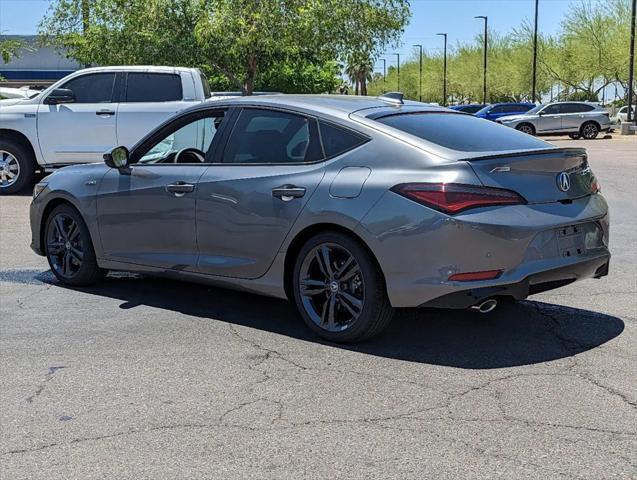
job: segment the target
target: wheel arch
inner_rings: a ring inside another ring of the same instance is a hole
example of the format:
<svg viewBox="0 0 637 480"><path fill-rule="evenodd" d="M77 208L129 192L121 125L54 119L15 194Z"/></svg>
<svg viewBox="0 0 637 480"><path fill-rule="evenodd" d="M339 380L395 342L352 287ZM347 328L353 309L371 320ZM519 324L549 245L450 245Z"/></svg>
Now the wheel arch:
<svg viewBox="0 0 637 480"><path fill-rule="evenodd" d="M17 130L0 128L0 138L7 140L12 140L19 143L29 150L32 156L32 162L35 170L38 168L37 158L35 149L33 145L27 136Z"/></svg>
<svg viewBox="0 0 637 480"><path fill-rule="evenodd" d="M64 204L68 205L75 210L87 226L89 233L91 242L95 249L95 244L87 221L81 211L73 201L64 196L57 196L50 200L45 206L42 211L42 214L40 219L39 238L42 253L46 254L45 245L45 236L46 222L51 212L57 207Z"/></svg>
<svg viewBox="0 0 637 480"><path fill-rule="evenodd" d="M384 288L386 289L386 281L384 273L376 256L367 243L351 229L335 223L318 223L306 227L298 232L289 244L285 254L283 278L283 283L285 292L289 300L293 301L292 282L294 264L298 254L305 243L312 237L318 234L330 231L341 233L348 236L360 244L368 253L378 268L384 283Z"/></svg>

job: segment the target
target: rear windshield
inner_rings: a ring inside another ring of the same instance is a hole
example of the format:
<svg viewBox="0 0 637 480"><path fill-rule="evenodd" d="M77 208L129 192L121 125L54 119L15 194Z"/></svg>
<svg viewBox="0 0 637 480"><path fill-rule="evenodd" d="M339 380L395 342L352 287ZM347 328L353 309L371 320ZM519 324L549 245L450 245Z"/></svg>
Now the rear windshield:
<svg viewBox="0 0 637 480"><path fill-rule="evenodd" d="M413 114L399 114L378 118L376 121L449 149L460 151L480 152L546 148L551 146L545 142L527 134L519 132L511 128L486 120L466 115L446 113L417 113Z"/></svg>

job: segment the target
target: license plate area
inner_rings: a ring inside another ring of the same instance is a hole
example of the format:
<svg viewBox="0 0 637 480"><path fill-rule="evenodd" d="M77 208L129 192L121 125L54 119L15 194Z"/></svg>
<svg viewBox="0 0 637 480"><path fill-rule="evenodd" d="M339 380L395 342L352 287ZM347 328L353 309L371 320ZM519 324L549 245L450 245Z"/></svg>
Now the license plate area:
<svg viewBox="0 0 637 480"><path fill-rule="evenodd" d="M573 257L582 255L586 252L585 239L585 229L580 225L562 227L556 230L559 253L561 257Z"/></svg>

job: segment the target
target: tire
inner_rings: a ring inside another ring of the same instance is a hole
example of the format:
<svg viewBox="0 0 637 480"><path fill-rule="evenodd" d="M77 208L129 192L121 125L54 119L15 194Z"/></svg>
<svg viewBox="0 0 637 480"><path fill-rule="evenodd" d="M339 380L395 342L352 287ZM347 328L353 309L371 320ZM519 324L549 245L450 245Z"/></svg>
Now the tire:
<svg viewBox="0 0 637 480"><path fill-rule="evenodd" d="M581 138L581 135L578 133L572 133L567 135L573 140L577 140Z"/></svg>
<svg viewBox="0 0 637 480"><path fill-rule="evenodd" d="M580 136L587 140L592 140L596 138L600 132L600 128L598 124L594 122L586 122L581 126L580 131Z"/></svg>
<svg viewBox="0 0 637 480"><path fill-rule="evenodd" d="M32 185L34 180L35 170L35 159L29 148L22 143L11 139L7 140L0 140L0 194L15 194Z"/></svg>
<svg viewBox="0 0 637 480"><path fill-rule="evenodd" d="M521 124L516 126L516 130L535 136L536 133L535 128L532 124L528 123L523 123Z"/></svg>
<svg viewBox="0 0 637 480"><path fill-rule="evenodd" d="M79 212L69 204L63 204L54 208L46 218L44 237L44 250L52 272L64 284L72 286L87 286L98 282L106 275L107 271L99 268L89 231Z"/></svg>
<svg viewBox="0 0 637 480"><path fill-rule="evenodd" d="M372 256L359 242L340 232L324 232L309 239L299 252L294 265L292 289L295 303L302 318L309 328L321 337L329 341L338 343L363 341L379 334L388 326L393 315L393 310L388 299L383 275ZM327 248L327 263L323 254Z"/></svg>

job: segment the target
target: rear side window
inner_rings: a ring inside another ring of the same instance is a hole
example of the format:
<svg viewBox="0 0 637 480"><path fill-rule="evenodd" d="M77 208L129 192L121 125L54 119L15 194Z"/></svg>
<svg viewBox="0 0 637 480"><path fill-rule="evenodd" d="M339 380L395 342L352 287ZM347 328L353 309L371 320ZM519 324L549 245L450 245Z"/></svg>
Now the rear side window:
<svg viewBox="0 0 637 480"><path fill-rule="evenodd" d="M492 122L488 122L475 117L465 115L444 113L419 113L415 114L401 114L386 116L376 120L381 123L449 149L461 151L479 152L547 148L547 143L529 135L519 132L514 129Z"/></svg>
<svg viewBox="0 0 637 480"><path fill-rule="evenodd" d="M560 108L561 113L581 113L590 111L594 110L594 106L583 104L567 103L561 105L561 110Z"/></svg>
<svg viewBox="0 0 637 480"><path fill-rule="evenodd" d="M224 163L264 164L308 163L320 160L322 155L318 135L316 120L303 116L279 111L247 108L242 110L233 129L224 153Z"/></svg>
<svg viewBox="0 0 637 480"><path fill-rule="evenodd" d="M321 137L326 158L333 157L339 155L360 145L365 142L367 138L348 130L334 126L334 125L322 121L319 122L320 126Z"/></svg>
<svg viewBox="0 0 637 480"><path fill-rule="evenodd" d="M65 83L61 88L68 89L74 92L75 98L75 103L108 103L112 102L113 91L115 80L115 73L97 73L95 74L90 74L77 77Z"/></svg>
<svg viewBox="0 0 637 480"><path fill-rule="evenodd" d="M178 101L182 99L182 88L180 76L175 74L151 73L128 73L125 102L155 102Z"/></svg>

